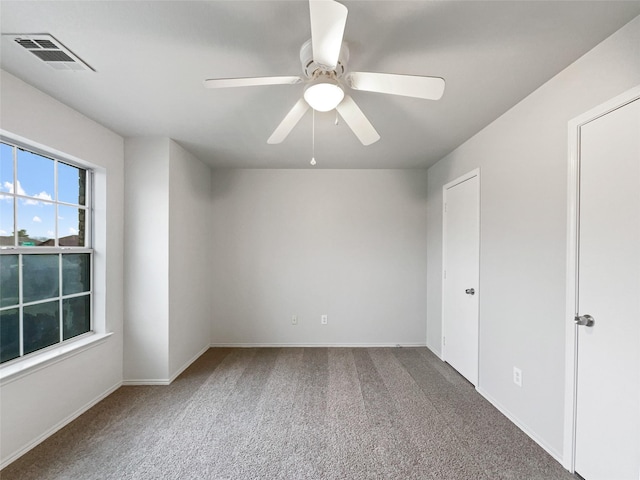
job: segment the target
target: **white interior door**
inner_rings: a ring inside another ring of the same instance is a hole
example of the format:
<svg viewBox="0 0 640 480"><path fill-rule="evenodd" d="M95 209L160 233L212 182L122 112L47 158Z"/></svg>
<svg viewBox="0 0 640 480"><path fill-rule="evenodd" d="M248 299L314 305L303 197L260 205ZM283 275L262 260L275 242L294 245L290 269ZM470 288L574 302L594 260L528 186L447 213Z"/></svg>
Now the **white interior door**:
<svg viewBox="0 0 640 480"><path fill-rule="evenodd" d="M640 100L635 100L580 127L579 192L578 313L584 323L588 314L595 320L592 326L580 325L577 329L577 391L575 445L575 471L587 480L639 480L640 473Z"/></svg>
<svg viewBox="0 0 640 480"><path fill-rule="evenodd" d="M478 331L479 265L479 175L476 171L444 186L443 243L443 359L477 387L478 381Z"/></svg>

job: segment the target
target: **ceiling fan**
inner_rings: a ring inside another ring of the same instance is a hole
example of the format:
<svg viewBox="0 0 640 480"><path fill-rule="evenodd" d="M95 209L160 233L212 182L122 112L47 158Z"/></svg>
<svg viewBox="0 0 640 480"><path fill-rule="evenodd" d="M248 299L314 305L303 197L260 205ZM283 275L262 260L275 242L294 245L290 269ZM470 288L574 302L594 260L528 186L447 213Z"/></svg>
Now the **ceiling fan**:
<svg viewBox="0 0 640 480"><path fill-rule="evenodd" d="M300 57L304 76L285 76L234 78L218 78L204 80L205 87L212 88L293 84L306 83L303 97L298 100L266 142L270 144L279 144L286 138L310 107L317 111L324 112L336 109L363 145L369 145L380 139L379 135L366 117L350 96L345 93L345 85L351 89L434 100L440 99L444 92L445 83L444 79L437 77L365 72L347 72L347 65L349 54L347 45L343 42L343 38L348 11L345 6L333 0L309 0L311 31L311 39L303 44L300 51Z"/></svg>

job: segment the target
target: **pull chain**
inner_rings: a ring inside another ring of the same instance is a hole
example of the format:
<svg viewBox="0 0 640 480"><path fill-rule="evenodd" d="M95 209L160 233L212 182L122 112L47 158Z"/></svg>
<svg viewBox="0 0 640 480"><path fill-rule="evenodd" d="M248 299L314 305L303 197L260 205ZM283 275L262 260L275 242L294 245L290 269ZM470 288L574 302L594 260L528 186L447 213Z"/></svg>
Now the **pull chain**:
<svg viewBox="0 0 640 480"><path fill-rule="evenodd" d="M312 109L312 158L310 162L311 165L314 166L316 165L315 154L315 111L316 110Z"/></svg>

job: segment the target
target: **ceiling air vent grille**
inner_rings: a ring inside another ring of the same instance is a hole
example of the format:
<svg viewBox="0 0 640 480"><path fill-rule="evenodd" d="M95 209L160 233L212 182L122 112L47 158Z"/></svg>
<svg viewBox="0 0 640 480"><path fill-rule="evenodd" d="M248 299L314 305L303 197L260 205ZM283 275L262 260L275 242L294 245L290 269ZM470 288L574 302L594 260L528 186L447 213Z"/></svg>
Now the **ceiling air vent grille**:
<svg viewBox="0 0 640 480"><path fill-rule="evenodd" d="M90 71L94 71L93 69L52 36L48 34L26 34L22 35L3 35L3 37L9 37L18 45L53 68L59 70Z"/></svg>
<svg viewBox="0 0 640 480"><path fill-rule="evenodd" d="M73 58L72 58L63 51L43 50L37 51L32 51L32 53L42 60L46 62L74 62Z"/></svg>
<svg viewBox="0 0 640 480"><path fill-rule="evenodd" d="M41 47L45 49L58 49L58 47L52 41L48 40L36 40L36 43Z"/></svg>
<svg viewBox="0 0 640 480"><path fill-rule="evenodd" d="M20 45L28 49L34 49L41 48L38 44L31 40L19 38L14 40Z"/></svg>

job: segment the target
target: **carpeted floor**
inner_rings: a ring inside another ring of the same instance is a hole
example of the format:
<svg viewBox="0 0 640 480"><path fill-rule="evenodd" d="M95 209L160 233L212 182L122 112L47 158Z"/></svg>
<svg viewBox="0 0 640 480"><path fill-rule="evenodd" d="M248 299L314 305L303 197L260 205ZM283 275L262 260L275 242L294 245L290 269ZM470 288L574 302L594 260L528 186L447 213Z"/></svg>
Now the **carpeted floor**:
<svg viewBox="0 0 640 480"><path fill-rule="evenodd" d="M170 386L123 387L1 472L1 480L96 479L248 479L502 479L533 480L576 479L478 394L462 377L424 348L275 348L271 349L210 349Z"/></svg>

